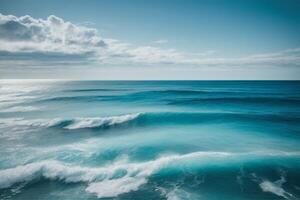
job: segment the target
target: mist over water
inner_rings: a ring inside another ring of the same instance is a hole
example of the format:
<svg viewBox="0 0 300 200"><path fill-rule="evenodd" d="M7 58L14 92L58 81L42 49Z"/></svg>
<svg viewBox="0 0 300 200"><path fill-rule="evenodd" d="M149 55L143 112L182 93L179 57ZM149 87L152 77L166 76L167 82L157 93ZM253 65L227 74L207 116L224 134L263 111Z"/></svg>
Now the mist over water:
<svg viewBox="0 0 300 200"><path fill-rule="evenodd" d="M296 81L68 81L0 80L0 199L45 199L49 200L88 199L150 200L165 199L169 200L204 199L210 200L285 199L291 200L300 199L300 82Z"/></svg>

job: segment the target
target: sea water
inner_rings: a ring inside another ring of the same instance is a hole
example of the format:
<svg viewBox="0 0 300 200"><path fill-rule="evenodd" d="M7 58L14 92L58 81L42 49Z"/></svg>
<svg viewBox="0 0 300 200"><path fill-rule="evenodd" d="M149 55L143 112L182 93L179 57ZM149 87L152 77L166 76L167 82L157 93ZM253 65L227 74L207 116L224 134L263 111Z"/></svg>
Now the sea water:
<svg viewBox="0 0 300 200"><path fill-rule="evenodd" d="M31 80L0 80L0 199L43 199L51 200L84 199L157 200L162 199L175 200L200 199L198 200L285 199L292 200L300 198L300 82L292 81L81 81Z"/></svg>

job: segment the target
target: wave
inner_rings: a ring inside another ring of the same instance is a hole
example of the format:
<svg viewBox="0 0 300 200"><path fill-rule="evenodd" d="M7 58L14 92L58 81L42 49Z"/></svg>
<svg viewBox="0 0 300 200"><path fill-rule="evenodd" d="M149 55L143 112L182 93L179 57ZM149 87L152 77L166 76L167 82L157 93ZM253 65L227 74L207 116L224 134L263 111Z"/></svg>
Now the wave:
<svg viewBox="0 0 300 200"><path fill-rule="evenodd" d="M182 124L193 124L211 122L246 121L253 121L278 122L283 123L281 122L292 123L300 123L300 117L296 114L279 114L281 113L276 114L254 113L249 113L227 112L161 112L159 113L144 113L139 116L138 121L141 124L167 124L171 123Z"/></svg>
<svg viewBox="0 0 300 200"><path fill-rule="evenodd" d="M7 188L17 183L24 182L28 182L41 177L52 179L63 180L67 183L76 182L88 182L94 180L96 176L96 171L91 168L87 168L75 166L68 166L61 163L57 161L49 160L51 161L43 161L29 164L20 166L13 168L2 170L0 172L1 177L0 182L0 188Z"/></svg>
<svg viewBox="0 0 300 200"><path fill-rule="evenodd" d="M7 113L5 112L24 112L37 111L42 110L38 107L30 106L15 106L13 107L7 108L0 110L1 114L3 112Z"/></svg>
<svg viewBox="0 0 300 200"><path fill-rule="evenodd" d="M76 89L68 90L64 90L64 92L96 92L100 91L101 92L106 91L104 92L109 91L126 91L126 89L108 89L100 88L96 88L94 89Z"/></svg>
<svg viewBox="0 0 300 200"><path fill-rule="evenodd" d="M150 91L146 91L130 93L126 94L112 95L91 95L65 96L61 96L43 99L38 100L43 102L46 101L91 101L110 100L116 100L120 101L125 100L135 100L139 99L144 100L146 99L144 98L163 97L166 95L188 95L201 94L212 93L208 91L186 90L154 90ZM119 90L105 89L84 89L82 90L68 90L66 91L75 92L81 92L100 91L117 91ZM127 91L126 89L124 90L122 88L122 91Z"/></svg>
<svg viewBox="0 0 300 200"><path fill-rule="evenodd" d="M214 93L213 91L197 90L188 90L184 89L180 90L172 89L174 90L171 89L167 90L155 90L139 92L130 94L131 95L141 96L150 95L192 95L207 94ZM216 93L226 94L230 92L228 92L218 92Z"/></svg>
<svg viewBox="0 0 300 200"><path fill-rule="evenodd" d="M103 127L108 127L116 125L125 123L133 120L137 118L140 114L141 113L136 113L138 114L130 114L118 116L109 117L95 118L79 118L72 120L72 122L68 125L63 128L67 129L71 129L69 130L76 129L88 128Z"/></svg>
<svg viewBox="0 0 300 200"><path fill-rule="evenodd" d="M91 117L85 118L63 119L59 118L49 119L29 119L27 120L23 118L5 118L0 120L0 127L14 127L18 126L41 127L49 128L56 127L71 130L90 128L96 129L97 128L107 128L129 123L133 121L135 126L149 126L153 125L176 124L176 125L206 123L210 122L217 123L221 123L230 121L242 121L249 122L253 121L256 122L260 121L276 123L292 123L297 124L300 122L300 118L291 114L264 114L252 113L244 114L246 113L221 112L213 113L209 112L205 113L191 112L161 112L155 113L138 113L104 117Z"/></svg>
<svg viewBox="0 0 300 200"><path fill-rule="evenodd" d="M127 177L135 178L136 179L145 178L149 176L159 169L165 166L172 161L187 159L195 157L222 157L231 155L230 153L220 152L197 152L183 155L171 155L159 158L155 160L146 162L138 163L130 163L118 162L114 164L107 167L92 168L75 166L64 164L58 161L52 160L43 161L19 166L10 169L0 170L0 188L7 188L17 183L22 182L28 182L35 179L42 177L50 179L64 180L66 183L85 182L93 182L97 181L110 180L112 182L117 179L113 179L117 172L121 171L125 172L122 178ZM97 185L93 185L90 189L92 191Z"/></svg>
<svg viewBox="0 0 300 200"><path fill-rule="evenodd" d="M273 93L267 92L269 93L257 92L250 91L234 90L222 90L200 89L202 90L196 89L162 89L160 90L149 90L131 93L126 95L129 96L139 96L143 97L147 96L164 95L172 95L193 96L214 95L218 95L222 96L227 95L235 97L236 96L240 97L241 95L247 97L255 95L261 95L269 97L270 96L276 95L280 95L280 93Z"/></svg>
<svg viewBox="0 0 300 200"><path fill-rule="evenodd" d="M289 96L278 93L257 93L246 91L214 91L204 90L182 89L152 90L138 91L138 92L125 89L120 90L116 89L78 89L74 90L64 90L70 92L74 92L77 94L83 93L80 95L60 96L50 97L42 99L37 99L37 102L67 101L77 101L81 102L92 101L96 102L99 101L103 101L134 102L139 101L143 102L147 101L165 103L168 105L191 104L204 103L214 103L218 102L222 103L266 103L277 104L282 102L291 104L294 103L300 103L299 95ZM86 92L103 92L99 94L87 95ZM104 92L108 92L119 91L122 93L105 94Z"/></svg>
<svg viewBox="0 0 300 200"><path fill-rule="evenodd" d="M264 96L260 97L214 97L194 98L187 98L181 99L171 100L166 104L171 105L194 105L206 103L225 103L246 104L268 104L272 105L293 104L299 105L300 103L300 99L297 97L275 97Z"/></svg>
<svg viewBox="0 0 300 200"><path fill-rule="evenodd" d="M242 160L262 158L295 157L299 158L300 152L262 152L242 153L220 152L195 152L181 155L168 155L149 161L137 163L133 163L126 161L120 162L116 162L108 166L98 167L88 167L76 166L53 160L49 160L37 162L19 166L12 168L0 170L0 189L8 188L18 183L27 183L42 177L51 180L56 180L63 181L66 183L83 183L87 184L86 191L95 194L98 198L107 197L115 197L121 194L138 190L143 185L147 183L149 177L166 168L185 166L191 161L198 166L211 165L216 166L218 162L223 164L235 162L241 162ZM265 191L271 191L272 188L269 183L262 183L261 186Z"/></svg>
<svg viewBox="0 0 300 200"><path fill-rule="evenodd" d="M20 126L40 127L52 127L56 126L60 124L65 121L62 119L57 118L55 119L29 119L27 120L23 118L8 118L4 119L1 119L0 122L0 127L3 128L13 127Z"/></svg>
<svg viewBox="0 0 300 200"><path fill-rule="evenodd" d="M61 96L53 97L49 98L39 99L35 102L43 102L62 101L80 101L87 102L96 101L100 101L113 98L118 96L106 95L87 95L81 96L83 95L76 96L72 95L74 96Z"/></svg>
<svg viewBox="0 0 300 200"><path fill-rule="evenodd" d="M74 129L93 128L97 128L101 127L102 128L114 126L126 123L135 119L141 114L139 113L135 113L137 114L129 114L117 116L104 117L86 118L64 119L59 118L51 119L36 119L26 120L23 118L13 118L1 119L0 122L0 127L22 126L39 127L61 127L65 129L73 130Z"/></svg>

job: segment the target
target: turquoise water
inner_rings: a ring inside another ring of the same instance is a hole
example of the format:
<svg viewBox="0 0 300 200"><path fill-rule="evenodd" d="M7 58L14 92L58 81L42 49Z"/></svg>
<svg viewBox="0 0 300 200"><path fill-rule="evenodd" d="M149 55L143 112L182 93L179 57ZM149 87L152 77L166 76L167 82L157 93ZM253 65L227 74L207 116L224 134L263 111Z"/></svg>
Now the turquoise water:
<svg viewBox="0 0 300 200"><path fill-rule="evenodd" d="M163 199L173 200L200 199L214 200L227 199L233 200L248 199L300 199L300 82L285 81L64 81L0 80L0 199L45 199L49 200L86 199L152 200Z"/></svg>

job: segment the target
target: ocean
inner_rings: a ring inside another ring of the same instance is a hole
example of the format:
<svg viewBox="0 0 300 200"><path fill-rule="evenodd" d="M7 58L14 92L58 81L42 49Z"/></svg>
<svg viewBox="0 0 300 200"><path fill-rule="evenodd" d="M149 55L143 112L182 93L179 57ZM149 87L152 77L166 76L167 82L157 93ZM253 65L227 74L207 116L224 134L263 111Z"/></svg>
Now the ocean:
<svg viewBox="0 0 300 200"><path fill-rule="evenodd" d="M300 199L300 81L80 81L42 80L0 80L0 200L7 200L65 200L84 199L151 200L269 200L285 199L292 200Z"/></svg>

